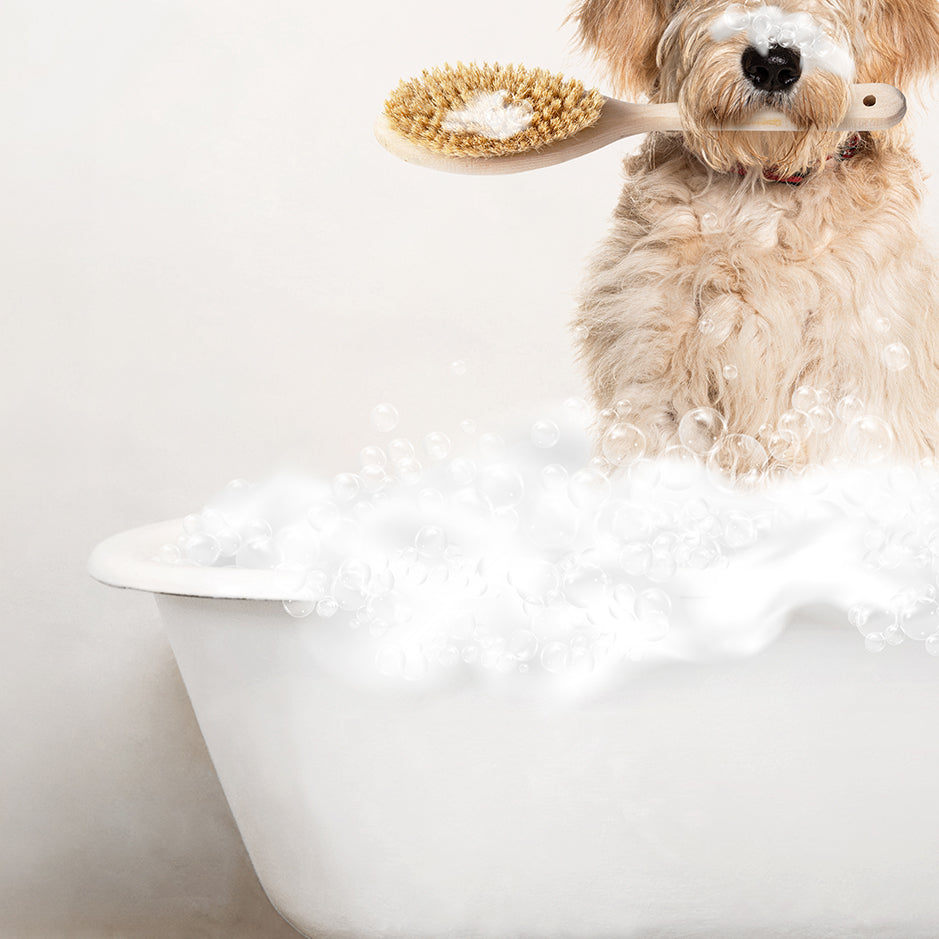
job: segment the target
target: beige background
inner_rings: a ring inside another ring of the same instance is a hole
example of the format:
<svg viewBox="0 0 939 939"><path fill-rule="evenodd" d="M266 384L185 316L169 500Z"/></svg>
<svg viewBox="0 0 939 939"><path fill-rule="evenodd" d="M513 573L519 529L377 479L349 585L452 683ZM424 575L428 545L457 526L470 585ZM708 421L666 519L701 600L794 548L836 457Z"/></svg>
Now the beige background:
<svg viewBox="0 0 939 939"><path fill-rule="evenodd" d="M0 937L285 937L293 935L266 903L241 846L149 596L106 590L85 575L85 558L97 540L122 529L187 513L233 477L258 478L285 464L327 475L355 466L373 404L388 399L400 407L404 434L457 430L464 417L488 427L580 390L565 331L584 256L601 234L616 197L621 146L527 177L480 179L444 176L399 164L374 145L369 126L386 92L401 78L448 60L521 61L590 79L590 70L569 55L564 2L479 0L472 6L413 0L324 7L297 0L7 0L0 9L0 265L3 577L0 599ZM920 151L934 167L939 118L919 118ZM448 369L455 358L468 363L463 378Z"/></svg>

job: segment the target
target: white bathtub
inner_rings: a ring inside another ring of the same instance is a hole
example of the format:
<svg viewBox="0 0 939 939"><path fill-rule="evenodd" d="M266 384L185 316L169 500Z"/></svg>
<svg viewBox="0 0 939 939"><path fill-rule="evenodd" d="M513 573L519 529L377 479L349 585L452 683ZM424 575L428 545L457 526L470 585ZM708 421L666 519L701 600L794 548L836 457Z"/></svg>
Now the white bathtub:
<svg viewBox="0 0 939 939"><path fill-rule="evenodd" d="M293 619L277 600L292 595L292 574L173 566L150 560L180 530L178 521L131 531L102 543L91 558L91 573L106 584L153 591L212 758L260 881L274 906L298 931L310 937L424 939L565 939L827 937L939 937L939 662L913 642L872 655L842 616L809 611L766 650L752 657L709 664L668 664L637 670L588 694L572 696L533 676L481 676L468 670L441 681L408 682L377 676L359 635L335 620Z"/></svg>

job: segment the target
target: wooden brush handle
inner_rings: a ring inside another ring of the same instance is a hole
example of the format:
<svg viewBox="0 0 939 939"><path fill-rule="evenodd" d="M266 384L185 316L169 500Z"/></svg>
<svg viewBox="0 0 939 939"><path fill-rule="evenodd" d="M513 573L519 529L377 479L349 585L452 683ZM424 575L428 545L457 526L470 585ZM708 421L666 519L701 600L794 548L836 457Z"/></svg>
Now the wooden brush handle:
<svg viewBox="0 0 939 939"><path fill-rule="evenodd" d="M605 98L600 117L595 123L572 136L537 149L501 156L450 156L419 146L395 131L383 113L375 123L375 135L381 145L403 161L427 168L462 174L490 175L522 172L565 162L630 136L655 131L682 131L677 103L639 104ZM855 84L849 90L849 105L844 121L833 130L846 131L874 131L887 129L898 123L906 113L906 100L899 90L887 84ZM794 131L800 129L780 112L767 109L753 115L744 123L722 128L728 130Z"/></svg>

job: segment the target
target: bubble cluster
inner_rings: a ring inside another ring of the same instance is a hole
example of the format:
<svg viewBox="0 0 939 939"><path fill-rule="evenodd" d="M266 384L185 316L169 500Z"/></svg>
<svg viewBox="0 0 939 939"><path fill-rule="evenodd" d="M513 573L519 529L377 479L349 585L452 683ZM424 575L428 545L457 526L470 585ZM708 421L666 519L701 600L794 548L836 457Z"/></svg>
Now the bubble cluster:
<svg viewBox="0 0 939 939"><path fill-rule="evenodd" d="M732 4L712 25L711 36L716 41L723 41L741 33L745 34L747 41L765 57L772 45L799 51L802 72L806 73L816 68L824 69L850 82L854 76L854 62L849 48L831 38L819 22L806 12L786 13L776 6L762 5L750 10L741 4Z"/></svg>
<svg viewBox="0 0 939 939"><path fill-rule="evenodd" d="M833 596L856 598L845 614L871 652L916 639L931 656L939 653L939 476L925 467L899 467L886 460L893 433L852 394L835 401L825 391L804 385L793 391L790 407L762 439L730 432L722 415L707 406L690 410L678 423L678 441L654 459L626 400L610 410L598 457L589 457L589 410L580 398L522 428L517 439L485 431L455 441L443 432L430 432L416 444L401 436L361 447L357 472L340 472L329 481L285 476L257 484L234 480L201 511L185 517L178 541L159 552L163 563L295 571L299 587L283 601L285 613L299 622L329 621L331 628L347 628L372 645L373 667L381 675L415 681L432 673L468 669L578 679L655 656L713 655L737 648L753 651L773 641L780 609L780 577L792 607L810 596L820 563L830 564ZM869 459L847 471L804 470L776 477L766 467L795 458L807 440L838 426L853 451ZM759 587L743 638L727 640L727 619L754 584ZM380 433L395 430L399 418L381 406ZM821 550L820 529L836 548Z"/></svg>

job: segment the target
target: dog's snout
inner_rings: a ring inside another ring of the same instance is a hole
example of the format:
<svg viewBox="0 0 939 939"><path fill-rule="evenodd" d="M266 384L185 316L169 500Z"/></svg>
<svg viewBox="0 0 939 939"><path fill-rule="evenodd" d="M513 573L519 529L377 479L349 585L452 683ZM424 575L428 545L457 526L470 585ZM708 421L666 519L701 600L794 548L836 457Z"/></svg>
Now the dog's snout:
<svg viewBox="0 0 939 939"><path fill-rule="evenodd" d="M743 53L741 61L743 72L748 81L758 90L766 92L773 92L786 90L796 83L801 75L801 56L797 50L772 44L765 55L751 45Z"/></svg>

